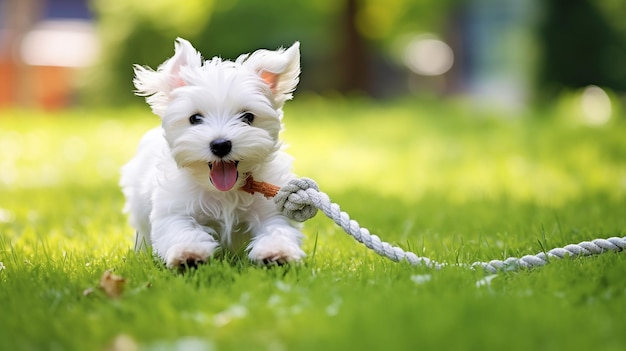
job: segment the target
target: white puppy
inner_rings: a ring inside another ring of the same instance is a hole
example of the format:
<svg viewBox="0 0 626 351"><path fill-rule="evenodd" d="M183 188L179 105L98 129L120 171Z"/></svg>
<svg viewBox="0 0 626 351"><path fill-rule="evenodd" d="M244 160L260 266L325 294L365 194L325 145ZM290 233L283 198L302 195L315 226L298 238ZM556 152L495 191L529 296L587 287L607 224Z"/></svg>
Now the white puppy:
<svg viewBox="0 0 626 351"><path fill-rule="evenodd" d="M215 58L205 61L189 42L180 38L175 42L175 55L163 63L156 71L136 65L134 82L137 95L145 96L154 113L162 119L162 127L146 133L140 143L136 156L122 168L121 184L126 200L125 210L137 232L135 249L150 247L171 268L192 266L205 262L221 247L236 251L241 243L247 243L246 251L251 261L260 264L296 262L305 256L300 246L303 235L296 226L276 210L273 202L258 194L252 195L240 190L248 176L283 187L291 178L291 158L281 151L281 143L278 138L281 130L282 106L290 99L299 79L300 67L299 44L275 51L259 50L251 54L242 55L233 62Z"/></svg>

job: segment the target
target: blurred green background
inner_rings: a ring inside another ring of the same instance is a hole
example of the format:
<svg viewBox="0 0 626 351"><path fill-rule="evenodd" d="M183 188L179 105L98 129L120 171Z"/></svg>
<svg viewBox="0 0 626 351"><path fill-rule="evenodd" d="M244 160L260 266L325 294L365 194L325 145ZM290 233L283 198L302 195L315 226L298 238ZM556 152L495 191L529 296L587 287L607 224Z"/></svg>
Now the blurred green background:
<svg viewBox="0 0 626 351"><path fill-rule="evenodd" d="M73 105L123 105L143 102L132 94L132 63L155 67L173 54L173 40L179 36L188 39L207 58L218 56L232 58L259 48L273 49L301 41L303 72L298 94L315 93L323 96L360 95L383 99L407 96L462 97L478 103L515 110L553 103L555 98L574 93L585 93L593 100L591 109L602 109L602 102L611 99L615 105L626 87L626 3L619 0L322 0L315 1L211 0L173 1L169 0L0 0L0 75L0 106L34 106L48 108L61 108ZM596 86L602 88L589 91L584 89Z"/></svg>

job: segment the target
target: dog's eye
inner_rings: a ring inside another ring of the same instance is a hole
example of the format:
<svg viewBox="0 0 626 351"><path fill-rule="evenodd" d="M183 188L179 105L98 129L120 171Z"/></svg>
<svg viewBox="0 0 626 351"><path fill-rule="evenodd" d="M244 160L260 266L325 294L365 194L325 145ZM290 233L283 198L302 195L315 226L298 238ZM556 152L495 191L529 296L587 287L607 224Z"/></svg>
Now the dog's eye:
<svg viewBox="0 0 626 351"><path fill-rule="evenodd" d="M203 121L203 116L199 114L195 114L191 116L190 115L189 120L190 124L194 125L201 124Z"/></svg>
<svg viewBox="0 0 626 351"><path fill-rule="evenodd" d="M246 124L251 125L255 117L251 112L246 112L242 114L241 118Z"/></svg>

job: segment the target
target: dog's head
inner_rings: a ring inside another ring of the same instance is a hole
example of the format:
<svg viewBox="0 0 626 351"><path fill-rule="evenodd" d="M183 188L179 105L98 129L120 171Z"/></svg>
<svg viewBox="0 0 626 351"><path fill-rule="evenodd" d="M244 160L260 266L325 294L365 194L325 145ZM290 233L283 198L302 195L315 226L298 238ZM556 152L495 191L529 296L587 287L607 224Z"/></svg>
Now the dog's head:
<svg viewBox="0 0 626 351"><path fill-rule="evenodd" d="M156 71L136 65L134 82L137 95L144 96L155 114L161 117L162 125L174 159L179 167L189 169L196 178L221 191L228 191L245 182L245 177L267 162L280 147L278 136L281 129L282 105L292 97L292 93L298 82L300 70L300 55L298 42L289 48L275 51L262 50L242 55L233 62L215 58L205 61L189 42L180 38L176 40L174 56L161 64Z"/></svg>

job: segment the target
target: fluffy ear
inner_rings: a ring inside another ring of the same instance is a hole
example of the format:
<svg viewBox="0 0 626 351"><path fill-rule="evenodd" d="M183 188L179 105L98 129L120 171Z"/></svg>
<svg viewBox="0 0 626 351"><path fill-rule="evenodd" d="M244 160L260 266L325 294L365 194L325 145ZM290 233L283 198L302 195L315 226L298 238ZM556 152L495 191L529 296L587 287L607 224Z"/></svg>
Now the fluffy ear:
<svg viewBox="0 0 626 351"><path fill-rule="evenodd" d="M269 87L273 95L275 103L279 106L283 105L285 101L292 98L292 92L294 91L299 80L300 68L300 59L299 42L295 42L289 49L280 49L275 51L263 50L256 51L249 55L242 55L236 60L244 65L252 68L263 80Z"/></svg>
<svg viewBox="0 0 626 351"><path fill-rule="evenodd" d="M202 59L200 54L188 41L181 38L177 38L175 44L175 52L174 56L167 60L155 71L147 67L136 65L134 67L135 77L133 81L136 88L136 95L141 96L145 96L147 102L151 107L155 114L162 116L170 100L170 95L171 91L178 87L185 85L181 72L181 67L200 67L202 63Z"/></svg>

